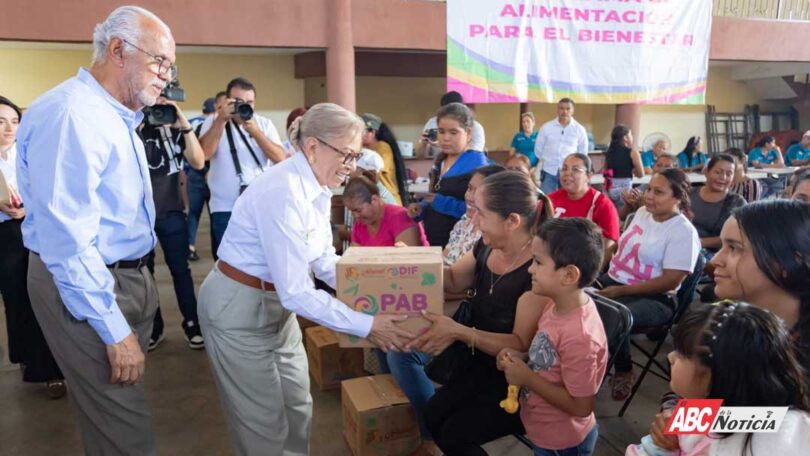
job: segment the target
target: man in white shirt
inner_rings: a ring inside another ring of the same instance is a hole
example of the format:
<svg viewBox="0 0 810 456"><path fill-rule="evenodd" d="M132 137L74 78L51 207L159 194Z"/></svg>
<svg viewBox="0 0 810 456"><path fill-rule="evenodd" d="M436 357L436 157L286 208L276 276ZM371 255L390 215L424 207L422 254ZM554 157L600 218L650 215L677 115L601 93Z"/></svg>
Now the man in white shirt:
<svg viewBox="0 0 810 456"><path fill-rule="evenodd" d="M557 109L558 118L545 123L540 129L536 138L535 147L535 154L538 159L537 169L541 170L541 189L545 194L549 194L557 190L560 185L559 171L563 161L569 154L576 152L586 154L588 142L587 133L584 127L574 119L575 102L569 98L563 98L558 102Z"/></svg>
<svg viewBox="0 0 810 456"><path fill-rule="evenodd" d="M206 119L202 126L200 142L206 157L210 162L208 181L211 195L209 202L213 255L216 261L218 248L228 224L233 206L241 192L258 176L271 166L267 163L277 163L285 159L285 154L279 134L270 120L262 116L254 114L256 93L255 85L243 78L236 78L229 82L226 91L228 97L227 102L217 106L217 114Z"/></svg>
<svg viewBox="0 0 810 456"><path fill-rule="evenodd" d="M430 138L430 131L438 129L437 119L434 115L426 123L423 129L422 137L415 147L415 152L417 156L421 156L430 151L430 156L434 156L440 152L440 148L437 143L437 137ZM471 143L467 149L485 152L485 132L483 127L478 121L474 121ZM464 103L463 97L459 92L451 91L443 95L440 102L440 107L456 102L460 103Z"/></svg>

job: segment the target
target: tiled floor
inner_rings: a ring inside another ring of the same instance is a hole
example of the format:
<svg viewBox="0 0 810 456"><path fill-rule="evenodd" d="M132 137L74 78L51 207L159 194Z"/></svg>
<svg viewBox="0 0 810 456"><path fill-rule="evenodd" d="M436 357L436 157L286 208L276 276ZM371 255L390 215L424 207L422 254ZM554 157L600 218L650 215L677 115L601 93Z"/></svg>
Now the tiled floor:
<svg viewBox="0 0 810 456"><path fill-rule="evenodd" d="M227 455L231 453L221 410L205 353L188 349L184 341L170 276L167 267L161 261L156 270L166 328L166 341L147 357L146 391L152 408L160 453L166 455ZM18 367L9 365L5 351L0 366L0 455L30 456L49 455L82 455L80 438L67 398L54 401L45 397L43 385L22 384ZM596 408L601 432L595 455L620 455L628 443L635 442L646 432L648 425L658 406L658 399L667 387L666 383L654 377L648 377L625 417L617 418L619 403L613 402L605 388L600 392ZM314 409L311 437L311 455L351 455L342 435L339 391L323 393L313 389ZM204 244L208 243L207 216L199 235L202 260L191 265L195 281L198 287L212 266L210 251ZM532 454L514 438L507 437L485 445L489 454L515 456ZM5 318L0 314L0 346L6 347Z"/></svg>

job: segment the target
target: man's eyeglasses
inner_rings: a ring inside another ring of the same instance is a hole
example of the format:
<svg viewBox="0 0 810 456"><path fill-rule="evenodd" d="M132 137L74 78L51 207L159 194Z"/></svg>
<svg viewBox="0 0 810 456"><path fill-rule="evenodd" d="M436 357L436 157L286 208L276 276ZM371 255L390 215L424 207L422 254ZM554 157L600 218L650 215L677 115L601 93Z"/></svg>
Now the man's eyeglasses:
<svg viewBox="0 0 810 456"><path fill-rule="evenodd" d="M347 152L343 151L323 140L319 138L315 137L315 139L335 152L344 157L343 162L344 165L348 165L353 162L357 162L364 154L361 152Z"/></svg>
<svg viewBox="0 0 810 456"><path fill-rule="evenodd" d="M162 56L158 56L151 53L145 50L126 40L121 40L125 43L131 46L141 52L153 58L158 64L158 71L159 75L164 75L168 73L170 74L172 81L177 77L177 66L170 61L166 58Z"/></svg>

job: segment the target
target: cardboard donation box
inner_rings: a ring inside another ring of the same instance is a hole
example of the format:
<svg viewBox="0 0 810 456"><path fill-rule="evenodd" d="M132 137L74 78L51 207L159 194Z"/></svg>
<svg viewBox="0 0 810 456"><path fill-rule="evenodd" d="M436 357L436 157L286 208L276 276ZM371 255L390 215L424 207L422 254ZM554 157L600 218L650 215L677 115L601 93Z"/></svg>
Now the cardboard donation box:
<svg viewBox="0 0 810 456"><path fill-rule="evenodd" d="M318 324L312 321L300 316L296 315L296 317L300 327L302 333L304 333L306 329L311 327L318 326Z"/></svg>
<svg viewBox="0 0 810 456"><path fill-rule="evenodd" d="M337 265L337 298L355 310L372 315L379 313L408 315L408 319L398 324L403 328L415 334L419 334L427 330L432 323L420 315L423 310L439 314L443 313L443 274L442 251L440 247L350 247L344 254ZM367 340L344 334L338 334L338 340L341 347L373 347Z"/></svg>
<svg viewBox="0 0 810 456"><path fill-rule="evenodd" d="M420 445L420 436L414 410L408 400L391 375L385 374L358 378L342 382L343 433L354 456L408 455Z"/></svg>
<svg viewBox="0 0 810 456"><path fill-rule="evenodd" d="M339 348L335 332L322 326L315 326L306 329L305 343L310 375L314 382L321 390L338 389L342 380L350 379L366 375L364 368L363 349Z"/></svg>

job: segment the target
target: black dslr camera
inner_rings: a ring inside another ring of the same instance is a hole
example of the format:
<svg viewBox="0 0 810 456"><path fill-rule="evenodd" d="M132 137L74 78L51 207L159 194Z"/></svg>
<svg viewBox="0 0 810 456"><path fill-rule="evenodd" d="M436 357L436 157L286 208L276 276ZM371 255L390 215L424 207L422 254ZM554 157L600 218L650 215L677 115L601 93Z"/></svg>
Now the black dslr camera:
<svg viewBox="0 0 810 456"><path fill-rule="evenodd" d="M240 99L236 99L234 102L234 109L233 114L238 117L243 121L249 120L254 116L254 111L252 107L246 102Z"/></svg>
<svg viewBox="0 0 810 456"><path fill-rule="evenodd" d="M152 126L171 125L177 122L177 113L175 107L171 105L156 105L143 108L143 110L147 124ZM185 101L185 94L183 89L179 87L179 81L175 79L168 84L163 90L160 95L168 100L180 102Z"/></svg>

